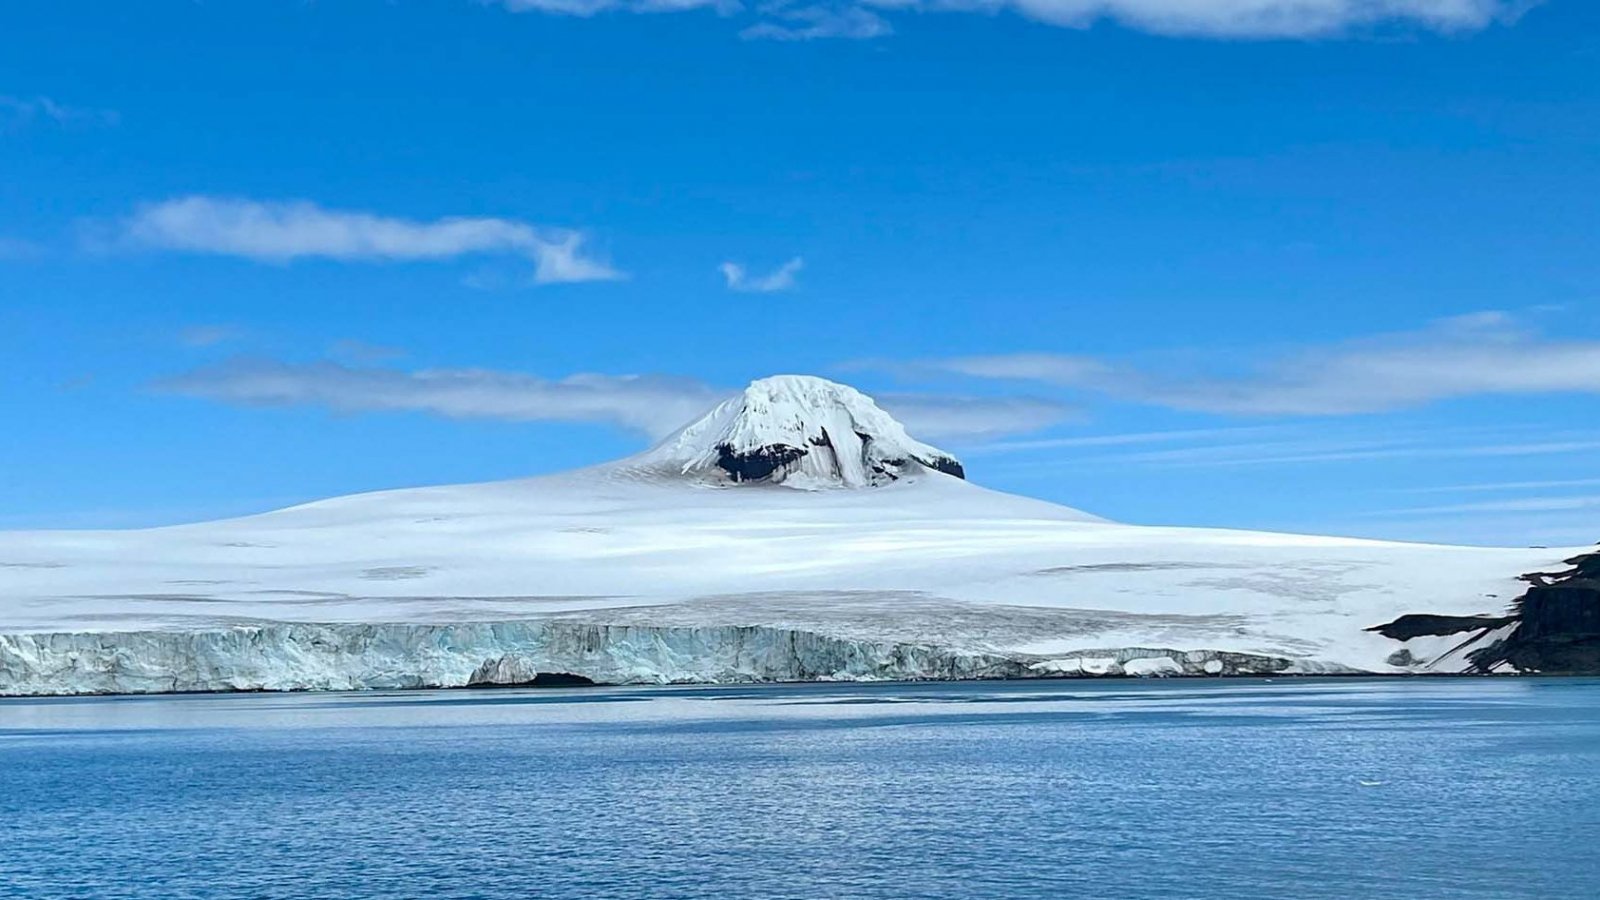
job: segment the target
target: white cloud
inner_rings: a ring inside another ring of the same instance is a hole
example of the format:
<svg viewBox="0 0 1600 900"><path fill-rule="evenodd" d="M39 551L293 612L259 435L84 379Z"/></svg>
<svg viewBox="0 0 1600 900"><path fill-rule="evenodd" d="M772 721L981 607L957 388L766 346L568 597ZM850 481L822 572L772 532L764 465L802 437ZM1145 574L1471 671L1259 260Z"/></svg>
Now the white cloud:
<svg viewBox="0 0 1600 900"><path fill-rule="evenodd" d="M407 355L406 351L397 347L376 344L354 339L341 339L332 343L328 349L328 357L353 363L369 364L394 361L403 358Z"/></svg>
<svg viewBox="0 0 1600 900"><path fill-rule="evenodd" d="M886 36L893 32L892 25L877 13L860 5L808 5L774 4L763 8L767 18L742 30L740 36L747 39L765 39L785 41L803 41L821 39L848 39L863 40Z"/></svg>
<svg viewBox="0 0 1600 900"><path fill-rule="evenodd" d="M1470 396L1570 393L1600 394L1600 341L1548 338L1522 326L1509 314L1492 312L1442 320L1422 330L1310 348L1245 366L1240 373L1216 374L1205 371L1175 371L1077 355L1027 354L957 358L913 365L909 370L932 370L976 377L1036 381L1099 393L1118 399L1190 411L1246 415L1335 415L1389 411Z"/></svg>
<svg viewBox="0 0 1600 900"><path fill-rule="evenodd" d="M1110 373L1113 369L1108 363L1092 357L1066 354L1019 353L996 355L959 357L938 361L929 368L952 373L982 378L1028 380L1071 385L1097 379ZM916 370L917 366L897 368Z"/></svg>
<svg viewBox="0 0 1600 900"><path fill-rule="evenodd" d="M1013 13L1046 25L1084 29L1104 20L1155 34L1215 38L1300 38L1337 36L1367 28L1396 25L1449 33L1482 29L1498 21L1509 21L1540 0L864 0L814 3L779 0L757 4L746 13L757 20L740 31L746 37L800 40L815 38L872 38L892 33L892 24L884 15L924 13ZM746 10L735 0L500 0L511 11L529 11L585 17L612 12L656 13L711 8L729 16Z"/></svg>
<svg viewBox="0 0 1600 900"><path fill-rule="evenodd" d="M1412 459L1493 459L1532 456L1591 454L1600 449L1600 441L1592 437L1482 444L1428 443L1425 438L1357 440L1310 440L1205 446L1135 453L1118 457L1116 462L1171 467L1248 467L1270 465Z"/></svg>
<svg viewBox="0 0 1600 900"><path fill-rule="evenodd" d="M24 123L37 120L44 120L65 126L89 125L94 126L111 126L118 123L120 117L115 111L72 107L58 102L48 97L41 96L26 98L9 95L0 95L0 121L8 119L14 122Z"/></svg>
<svg viewBox="0 0 1600 900"><path fill-rule="evenodd" d="M803 259L796 256L771 272L762 276L752 276L743 265L731 261L723 263L718 267L729 289L740 292L769 293L790 290L796 287L796 277L803 267Z"/></svg>
<svg viewBox="0 0 1600 900"><path fill-rule="evenodd" d="M912 435L930 440L947 439L977 439L1037 431L1070 418L1075 412L1072 408L1052 401L1024 398L947 397L928 395L880 395L877 399L882 407L901 422Z"/></svg>
<svg viewBox="0 0 1600 900"><path fill-rule="evenodd" d="M1391 22L1403 23L1444 32L1481 29L1500 18L1513 16L1526 4L1508 0L952 0L957 8L988 10L1008 9L1044 23L1072 27L1086 27L1104 19L1157 34L1216 37L1309 37L1341 34L1351 29Z"/></svg>
<svg viewBox="0 0 1600 900"><path fill-rule="evenodd" d="M1600 486L1600 478L1521 481L1506 481L1421 487L1414 487L1395 489L1397 493L1418 494L1462 493L1485 493L1573 487L1589 487Z"/></svg>
<svg viewBox="0 0 1600 900"><path fill-rule="evenodd" d="M728 11L738 8L737 0L502 0L503 6L514 12L538 12L587 18L604 13L619 12L644 13L663 13L705 9L714 9Z"/></svg>
<svg viewBox="0 0 1600 900"><path fill-rule="evenodd" d="M1365 514L1374 517L1455 514L1518 512L1554 512L1600 508L1600 496L1588 495L1584 496L1547 496L1515 498L1511 499L1376 511Z"/></svg>
<svg viewBox="0 0 1600 900"><path fill-rule="evenodd" d="M585 254L583 233L565 229L541 228L519 221L495 218L451 217L424 222L352 211L330 210L306 201L271 202L203 196L189 196L143 206L121 224L119 239L130 245L164 250L234 256L258 261L284 263L307 257L351 261L445 260L469 255L510 254L532 261L537 283L574 282L617 279L623 276L604 262Z"/></svg>
<svg viewBox="0 0 1600 900"><path fill-rule="evenodd" d="M613 424L652 436L661 436L684 424L723 397L724 393L692 380L653 376L620 376L581 374L553 380L521 373L474 369L429 369L413 371L348 366L330 361L303 363L238 359L157 382L157 390L240 405L268 407L319 406L341 412L400 411L422 412L453 418L479 418L515 421L559 421Z"/></svg>
<svg viewBox="0 0 1600 900"><path fill-rule="evenodd" d="M1025 453L1041 450L1079 450L1088 448L1133 446L1147 444L1181 443L1218 437L1241 437L1253 435L1262 436L1282 433L1283 428L1275 426L1250 426L1242 427L1085 435L1031 440L1017 440L991 443L968 449L967 453L982 454Z"/></svg>
<svg viewBox="0 0 1600 900"><path fill-rule="evenodd" d="M656 375L632 376L581 374L550 380L523 373L468 368L415 370L355 365L327 360L303 363L239 358L156 382L155 390L243 406L264 407L317 406L345 413L413 411L448 417L527 421L591 422L617 425L654 438L663 436L689 422L732 393L694 379ZM1050 401L1009 398L979 398L900 395L884 399L884 407L903 421L912 434L930 438L984 437L1033 431L1064 419L1071 410Z"/></svg>
<svg viewBox="0 0 1600 900"><path fill-rule="evenodd" d="M179 342L188 347L201 348L214 346L237 339L244 334L237 326L213 324L188 326L179 332Z"/></svg>

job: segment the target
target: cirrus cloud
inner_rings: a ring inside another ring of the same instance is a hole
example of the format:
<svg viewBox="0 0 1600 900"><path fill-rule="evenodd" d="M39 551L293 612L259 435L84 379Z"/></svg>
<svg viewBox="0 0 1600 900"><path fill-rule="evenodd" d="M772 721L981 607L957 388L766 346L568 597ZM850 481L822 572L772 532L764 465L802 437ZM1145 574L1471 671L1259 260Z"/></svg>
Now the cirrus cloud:
<svg viewBox="0 0 1600 900"><path fill-rule="evenodd" d="M1014 397L978 397L902 394L888 394L877 397L880 405L903 424L910 433L933 440L946 439L957 440L990 438L1034 432L1060 423L1073 417L1076 411L1071 407L1050 400Z"/></svg>
<svg viewBox="0 0 1600 900"><path fill-rule="evenodd" d="M1010 13L1054 27L1087 28L1103 20L1160 35L1213 38L1302 38L1336 36L1367 28L1396 25L1446 32L1479 30L1499 21L1510 21L1540 0L857 0L853 2L806 2L802 0L773 0L755 5L747 11L755 21L741 30L742 37L793 40L824 38L868 39L889 35L894 29L888 15L918 13ZM731 16L747 9L727 0L500 0L508 10L588 17L606 13L656 13L709 9Z"/></svg>
<svg viewBox="0 0 1600 900"><path fill-rule="evenodd" d="M1238 415L1339 415L1390 411L1471 396L1600 393L1600 341L1548 338L1503 312L1486 312L1440 320L1418 331L1382 335L1270 356L1232 373L1173 369L1076 354L1023 353L948 358L898 367L911 372L940 372L979 378L1039 382L1096 393L1115 399L1198 412Z"/></svg>
<svg viewBox="0 0 1600 900"><path fill-rule="evenodd" d="M320 407L343 413L372 412L420 412L452 418L607 423L652 436L665 435L711 405L724 394L696 381L659 376L626 376L578 374L555 380L522 373L466 368L440 368L409 371L391 368L351 366L328 360L301 363L264 359L238 358L160 381L152 385L158 391L254 407Z"/></svg>
<svg viewBox="0 0 1600 900"><path fill-rule="evenodd" d="M158 381L151 386L159 392L194 397L245 407L318 407L342 413L381 412L417 412L457 419L485 419L518 422L548 421L611 424L655 439L688 423L734 392L692 378L657 375L577 374L553 380L525 373L473 368L438 368L410 370L389 367L352 365L332 360L298 362L240 357ZM1012 398L981 398L910 394L885 397L882 405L914 433L933 438L991 437L1030 432L1063 420L1071 410L1050 401Z"/></svg>
<svg viewBox="0 0 1600 900"><path fill-rule="evenodd" d="M65 104L44 96L36 96L31 98L0 94L0 124L9 121L18 125L41 120L60 126L115 126L120 120L119 114L110 110L82 108Z"/></svg>

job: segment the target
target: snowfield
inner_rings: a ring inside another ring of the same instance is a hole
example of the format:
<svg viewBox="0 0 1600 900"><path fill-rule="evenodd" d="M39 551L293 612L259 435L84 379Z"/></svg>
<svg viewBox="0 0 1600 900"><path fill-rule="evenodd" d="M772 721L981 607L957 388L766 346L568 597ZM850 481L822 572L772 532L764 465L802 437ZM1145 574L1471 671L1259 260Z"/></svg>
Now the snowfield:
<svg viewBox="0 0 1600 900"><path fill-rule="evenodd" d="M535 672L566 672L608 682L632 682L1186 674L1458 671L1465 663L1450 640L1398 642L1364 630L1407 613L1498 614L1523 590L1518 574L1555 568L1582 550L1465 548L1243 531L1121 525L1061 506L987 490L930 467L930 458L952 459L874 418L870 399L819 389L828 382L795 377L801 400L719 409L652 451L631 459L559 475L488 484L413 489L349 496L238 519L136 531L0 532L0 694L451 686L521 680ZM716 466L729 434L757 434L740 452L785 445L772 478L736 483ZM1404 645L1413 652L1408 666L1388 662ZM758 381L766 401L786 391Z"/></svg>

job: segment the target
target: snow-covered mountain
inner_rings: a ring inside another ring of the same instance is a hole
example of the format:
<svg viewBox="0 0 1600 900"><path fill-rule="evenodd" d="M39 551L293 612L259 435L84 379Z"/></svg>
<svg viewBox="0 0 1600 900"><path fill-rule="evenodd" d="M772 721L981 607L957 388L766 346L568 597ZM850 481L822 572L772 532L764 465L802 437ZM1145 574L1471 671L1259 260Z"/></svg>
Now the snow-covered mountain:
<svg viewBox="0 0 1600 900"><path fill-rule="evenodd" d="M1499 615L1522 590L1518 574L1551 569L1578 550L1480 549L1256 532L1121 525L1051 503L990 491L964 480L954 457L913 439L864 394L820 379L790 376L761 380L656 447L630 459L558 475L506 482L364 493L226 521L131 531L0 532L0 693L397 687L525 680L537 672L563 672L608 682L1353 671L1457 671L1466 665L1461 635L1395 638L1364 630L1416 611L1447 616Z"/></svg>
<svg viewBox="0 0 1600 900"><path fill-rule="evenodd" d="M879 408L873 400L850 387L814 377L788 375L757 380L738 396L727 400L638 459L635 465L660 467L666 471L733 483L764 482L801 488L877 486L928 469L964 478L963 466L951 455L911 438L901 424Z"/></svg>

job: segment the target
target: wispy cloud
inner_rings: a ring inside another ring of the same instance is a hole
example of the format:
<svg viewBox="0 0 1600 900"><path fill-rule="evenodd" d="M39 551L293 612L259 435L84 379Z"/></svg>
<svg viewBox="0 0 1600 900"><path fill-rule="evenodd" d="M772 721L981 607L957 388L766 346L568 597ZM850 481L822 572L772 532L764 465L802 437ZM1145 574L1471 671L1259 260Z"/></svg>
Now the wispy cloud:
<svg viewBox="0 0 1600 900"><path fill-rule="evenodd" d="M119 114L110 110L83 108L63 104L48 97L38 96L29 98L10 95L0 95L0 122L26 123L36 121L45 121L64 126L115 126L120 120Z"/></svg>
<svg viewBox="0 0 1600 900"><path fill-rule="evenodd" d="M1196 467L1230 467L1412 459L1480 459L1585 454L1600 450L1600 439L1560 439L1471 445L1432 443L1421 437L1395 439L1327 441L1314 440L1216 445L1134 453L1119 457L1118 462L1150 465Z"/></svg>
<svg viewBox="0 0 1600 900"><path fill-rule="evenodd" d="M1173 369L1080 355L1036 353L956 358L916 364L911 368L976 377L1041 382L1103 394L1118 399L1190 411L1242 415L1334 415L1377 412L1416 407L1437 401L1472 396L1571 393L1600 394L1600 341L1546 337L1526 327L1507 313L1489 312L1438 321L1419 331L1386 335L1282 354L1235 374Z"/></svg>
<svg viewBox="0 0 1600 900"><path fill-rule="evenodd" d="M1600 496L1594 495L1578 496L1548 496L1526 497L1489 501L1374 511L1365 515L1376 517L1403 516L1419 516L1443 514L1477 514L1519 512L1553 512L1594 509L1600 508Z"/></svg>
<svg viewBox="0 0 1600 900"><path fill-rule="evenodd" d="M1473 493L1487 493L1508 491L1539 490L1573 487L1589 487L1600 486L1600 478L1516 481L1507 481L1404 488L1396 489L1395 493L1420 494Z"/></svg>
<svg viewBox="0 0 1600 900"><path fill-rule="evenodd" d="M534 267L534 281L541 283L611 280L623 277L607 263L587 254L584 234L575 230L539 227L516 220L476 217L452 217L423 222L356 211L332 210L307 201L272 202L196 195L144 205L119 225L117 239L125 245L172 251L230 256L278 264L309 258L364 262L445 260L472 255L515 255L531 261Z"/></svg>
<svg viewBox="0 0 1600 900"><path fill-rule="evenodd" d="M878 396L879 405L903 423L911 434L928 439L982 439L1005 435L1031 433L1064 421L1076 414L1073 408L1053 401L1025 398L953 397L929 395L891 395Z"/></svg>
<svg viewBox="0 0 1600 900"><path fill-rule="evenodd" d="M980 378L1026 380L1073 386L1098 383L1114 374L1115 368L1108 362L1086 355L1035 353L1014 353L997 355L957 357L920 364L891 366L902 370L914 372L919 369L929 369Z"/></svg>
<svg viewBox="0 0 1600 900"><path fill-rule="evenodd" d="M333 342L328 349L328 357L356 364L371 364L389 362L404 358L407 354L405 350L397 347L376 344L354 339L343 339Z"/></svg>
<svg viewBox="0 0 1600 900"><path fill-rule="evenodd" d="M729 290L741 292L768 293L779 292L794 289L797 284L796 277L803 267L803 258L795 257L765 275L757 276L750 274L743 265L735 262L725 262L718 266Z"/></svg>
<svg viewBox="0 0 1600 900"><path fill-rule="evenodd" d="M1231 470L1325 468L1337 464L1367 465L1428 460L1448 460L1495 470L1522 458L1587 460L1600 448L1600 432L1589 430L1551 430L1548 426L1408 427L1367 422L1336 429L1324 422L1299 422L1265 426L1100 434L1038 439L1002 440L964 448L966 456L989 458L989 470L1035 474L1068 470ZM1587 479L1568 482L1503 482L1462 489L1512 490L1557 488L1586 484ZM1388 493L1448 493L1455 487L1392 491Z"/></svg>
<svg viewBox="0 0 1600 900"><path fill-rule="evenodd" d="M745 37L799 40L818 38L872 38L893 32L888 16L924 13L1011 13L1052 26L1084 29L1104 20L1154 34L1211 38L1303 38L1340 36L1376 27L1399 26L1449 33L1481 29L1499 21L1511 21L1539 0L860 0L840 2L806 2L802 0L775 0L746 7L735 0L500 0L510 10L588 17L611 12L657 13L713 8L724 14L756 19L740 31Z"/></svg>
<svg viewBox="0 0 1600 900"><path fill-rule="evenodd" d="M201 324L183 328L178 335L179 342L187 347L202 348L215 346L235 340L243 335L243 331L236 326L217 324Z"/></svg>
<svg viewBox="0 0 1600 900"><path fill-rule="evenodd" d="M762 6L764 19L743 29L739 35L746 39L763 39L785 41L803 41L823 39L844 39L863 40L887 36L893 32L893 28L883 16L863 5L843 4L799 4L780 2Z"/></svg>
<svg viewBox="0 0 1600 900"><path fill-rule="evenodd" d="M980 454L1025 453L1045 450L1078 450L1108 447L1123 447L1150 444L1183 443L1221 437L1236 438L1281 434L1283 430L1275 425L1208 429L1184 429L1164 431L1098 434L1027 440L1015 440L990 443L967 449L969 453Z"/></svg>
<svg viewBox="0 0 1600 900"><path fill-rule="evenodd" d="M412 411L447 417L524 421L592 422L616 425L652 437L660 437L685 424L734 392L689 377L580 374L552 380L524 373L468 368L402 369L329 360L294 362L266 359L238 358L156 382L157 391L252 407L320 407L344 413ZM1009 398L948 397L918 394L885 396L882 405L918 436L943 439L1026 433L1060 421L1072 411L1049 401Z"/></svg>
<svg viewBox="0 0 1600 900"><path fill-rule="evenodd" d="M538 12L587 18L606 13L619 12L642 13L667 13L703 9L734 10L739 7L737 0L500 0L505 7L514 12Z"/></svg>
<svg viewBox="0 0 1600 900"><path fill-rule="evenodd" d="M1129 27L1165 35L1246 38L1334 36L1359 28L1392 23L1445 32L1481 29L1498 20L1510 20L1529 5L1519 0L957 0L956 7L985 10L1009 9L1041 22L1069 27L1086 27L1100 20L1112 20Z"/></svg>
<svg viewBox="0 0 1600 900"><path fill-rule="evenodd" d="M302 363L238 358L155 383L156 390L245 406L274 407L315 406L346 413L411 411L464 419L477 418L513 421L562 421L613 424L651 436L661 436L684 424L725 394L693 380L656 376L624 376L580 374L554 380L521 373L476 369L429 369L410 371L388 368L356 367L330 361Z"/></svg>

